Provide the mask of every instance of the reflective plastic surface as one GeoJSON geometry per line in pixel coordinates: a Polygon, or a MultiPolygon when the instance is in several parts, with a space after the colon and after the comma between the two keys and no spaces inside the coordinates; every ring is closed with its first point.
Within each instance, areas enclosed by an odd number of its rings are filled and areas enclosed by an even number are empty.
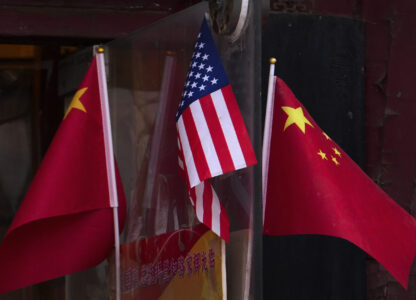
{"type": "MultiPolygon", "coordinates": [[[[116,154],[128,202],[128,217],[123,235],[123,243],[132,242],[187,228],[193,228],[199,223],[187,195],[186,184],[180,175],[177,160],[177,136],[175,124],[175,115],[181,96],[190,59],[202,19],[207,11],[207,3],[201,3],[152,25],[124,38],[116,40],[106,45],[106,58],[108,69],[108,84],[116,154]]],[[[230,217],[230,241],[226,246],[226,259],[227,293],[229,299],[248,299],[250,295],[250,287],[253,276],[252,266],[255,187],[254,166],[246,169],[221,176],[212,180],[215,189],[230,217]]],[[[235,43],[222,36],[214,36],[224,65],[237,99],[251,140],[257,133],[255,114],[261,99],[256,99],[258,85],[254,69],[256,65],[253,39],[254,31],[253,26],[247,26],[242,36],[235,43]]]]}

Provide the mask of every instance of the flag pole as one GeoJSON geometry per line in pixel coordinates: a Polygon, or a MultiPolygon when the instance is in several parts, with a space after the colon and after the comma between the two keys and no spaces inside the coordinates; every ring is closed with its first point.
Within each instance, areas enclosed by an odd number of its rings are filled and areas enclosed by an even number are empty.
{"type": "Polygon", "coordinates": [[[120,265],[120,244],[119,231],[118,208],[118,201],[117,188],[115,174],[114,154],[113,149],[112,134],[110,117],[109,108],[108,95],[106,73],[104,55],[104,47],[98,47],[96,51],[98,78],[99,83],[100,97],[102,116],[105,149],[107,172],[110,205],[113,209],[114,231],[115,241],[115,262],[116,296],[116,300],[120,300],[121,294],[120,265]]]}
{"type": "Polygon", "coordinates": [[[270,149],[271,131],[272,131],[274,104],[274,97],[275,75],[274,77],[276,58],[270,58],[270,66],[268,86],[266,111],[265,116],[264,134],[263,138],[262,161],[262,180],[263,184],[262,188],[263,208],[263,224],[264,222],[265,208],[267,187],[267,183],[270,149]]]}

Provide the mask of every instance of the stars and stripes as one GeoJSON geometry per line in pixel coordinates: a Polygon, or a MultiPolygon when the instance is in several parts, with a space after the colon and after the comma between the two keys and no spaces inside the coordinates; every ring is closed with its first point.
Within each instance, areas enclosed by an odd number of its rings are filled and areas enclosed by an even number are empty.
{"type": "Polygon", "coordinates": [[[256,159],[241,115],[207,25],[204,20],[195,46],[181,101],[176,116],[179,151],[179,165],[182,169],[190,190],[190,194],[199,219],[224,239],[225,226],[228,238],[228,218],[209,182],[204,180],[235,170],[243,168],[256,163],[256,159]]]}

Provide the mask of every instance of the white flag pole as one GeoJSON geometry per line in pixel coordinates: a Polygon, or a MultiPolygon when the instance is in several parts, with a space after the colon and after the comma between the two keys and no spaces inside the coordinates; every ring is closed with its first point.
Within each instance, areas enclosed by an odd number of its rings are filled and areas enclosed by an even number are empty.
{"type": "Polygon", "coordinates": [[[109,108],[108,95],[106,73],[104,55],[104,48],[98,47],[96,52],[98,80],[99,84],[100,97],[102,116],[106,161],[108,183],[110,204],[113,209],[115,244],[115,265],[116,287],[116,300],[120,300],[121,294],[120,265],[120,246],[119,231],[118,208],[118,199],[115,173],[114,154],[113,149],[112,134],[110,117],[109,108]]]}
{"type": "Polygon", "coordinates": [[[271,57],[270,62],[270,66],[268,86],[266,111],[265,116],[264,134],[263,138],[262,161],[262,180],[263,184],[262,188],[263,208],[263,224],[264,224],[266,197],[267,189],[268,171],[270,151],[270,144],[272,129],[273,120],[274,102],[274,98],[275,82],[276,80],[274,75],[275,71],[275,67],[276,59],[271,57]]]}

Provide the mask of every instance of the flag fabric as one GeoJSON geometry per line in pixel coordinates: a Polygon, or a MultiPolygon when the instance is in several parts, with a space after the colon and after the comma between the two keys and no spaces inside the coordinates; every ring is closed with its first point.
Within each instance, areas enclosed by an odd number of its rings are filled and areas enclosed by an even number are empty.
{"type": "MultiPolygon", "coordinates": [[[[104,143],[103,126],[96,58],[94,58],[83,80],[70,105],[58,130],[6,235],[0,246],[0,293],[2,293],[92,267],[103,261],[112,249],[114,241],[113,211],[110,204],[104,143]]],[[[116,172],[118,191],[120,229],[124,223],[125,211],[125,199],[118,172],[116,172]]]]}
{"type": "Polygon", "coordinates": [[[223,239],[228,242],[229,240],[229,220],[227,212],[221,204],[217,195],[215,191],[209,181],[203,181],[195,187],[190,190],[189,194],[198,219],[215,233],[223,239]]]}
{"type": "Polygon", "coordinates": [[[194,204],[201,203],[198,207],[203,210],[197,212],[198,219],[213,230],[223,238],[228,241],[228,218],[208,180],[204,183],[204,187],[195,188],[207,179],[232,171],[247,167],[256,163],[255,155],[236,101],[206,21],[204,19],[195,46],[181,101],[176,116],[176,121],[178,134],[179,156],[179,166],[184,170],[184,174],[190,190],[191,198],[194,204]],[[215,231],[214,228],[223,228],[224,232],[215,231]],[[208,204],[205,199],[210,199],[208,204]],[[203,193],[213,193],[207,195],[203,193]]]}
{"type": "MultiPolygon", "coordinates": [[[[198,219],[202,223],[223,239],[228,242],[229,238],[229,220],[228,215],[225,209],[222,205],[215,191],[208,180],[206,180],[194,187],[189,189],[189,197],[198,219]]],[[[179,136],[178,133],[178,163],[183,177],[188,179],[187,172],[184,160],[184,156],[179,136]]],[[[189,187],[189,182],[187,180],[188,185],[189,187]]]]}
{"type": "Polygon", "coordinates": [[[264,235],[274,236],[279,235],[312,234],[333,236],[345,239],[355,244],[377,260],[406,288],[410,270],[416,251],[416,220],[397,204],[372,181],[325,132],[321,130],[306,110],[283,81],[276,76],[275,80],[272,118],[271,129],[267,178],[268,183],[265,189],[264,235]]]}

